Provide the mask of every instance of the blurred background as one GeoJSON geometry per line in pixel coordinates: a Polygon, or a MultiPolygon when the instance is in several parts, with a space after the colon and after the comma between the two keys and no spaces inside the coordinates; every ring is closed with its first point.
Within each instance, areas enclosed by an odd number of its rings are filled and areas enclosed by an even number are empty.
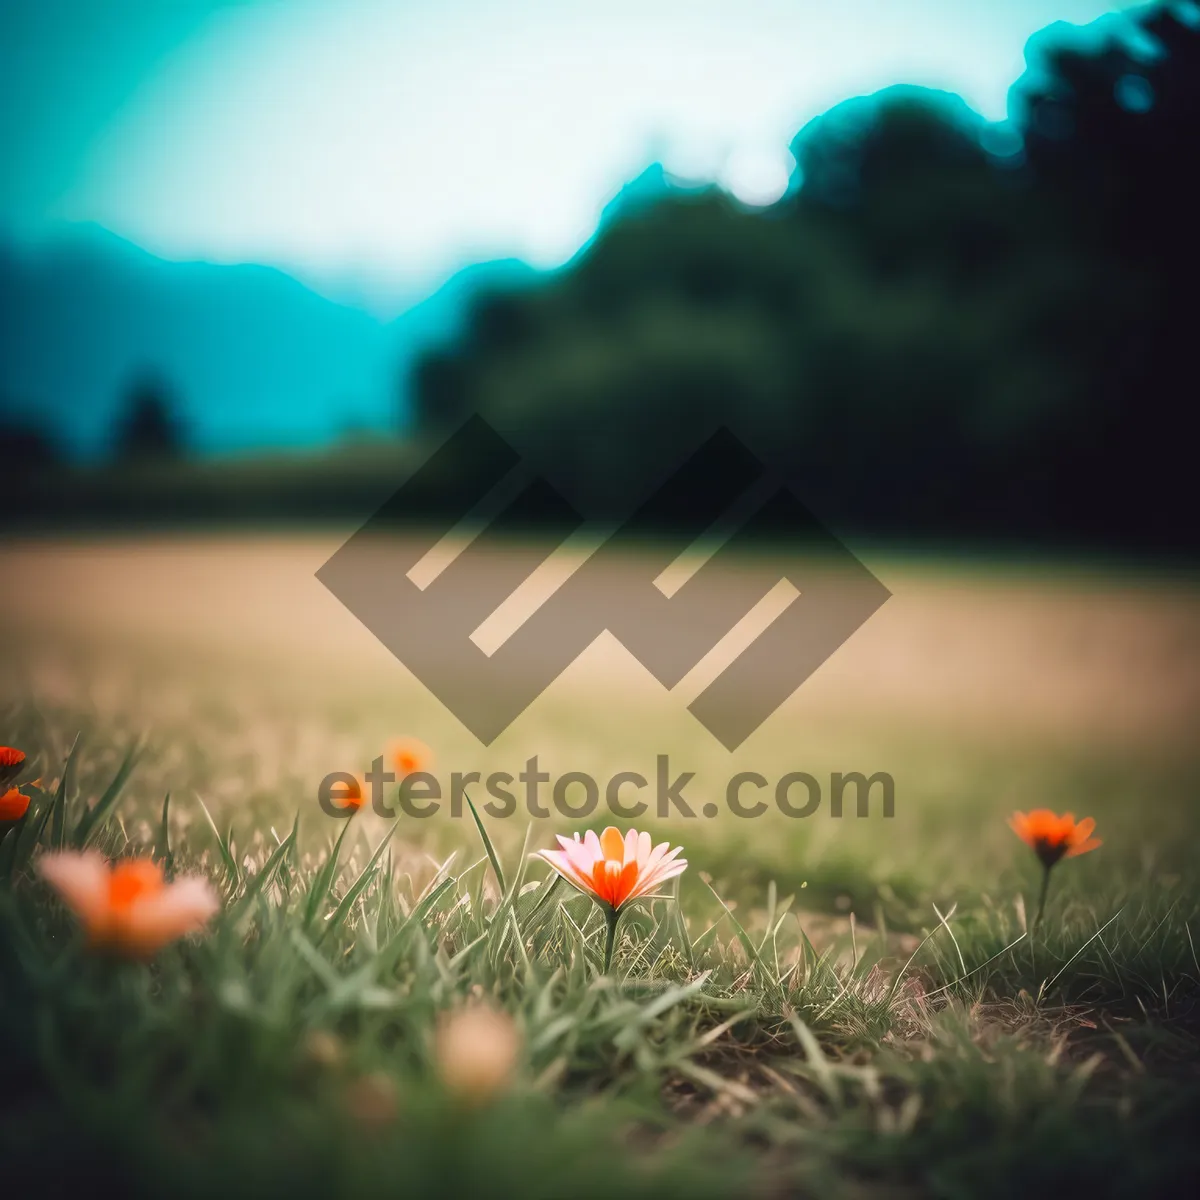
{"type": "MultiPolygon", "coordinates": [[[[593,522],[612,521],[719,424],[788,474],[799,496],[893,592],[893,598],[744,748],[752,769],[891,769],[901,795],[1053,803],[1066,792],[1193,796],[1200,674],[1193,466],[1197,441],[1195,293],[1200,247],[1200,6],[1068,0],[741,0],[340,2],[10,0],[0,12],[0,570],[5,695],[64,744],[85,721],[162,730],[165,786],[196,785],[186,746],[222,747],[217,794],[310,797],[327,771],[365,766],[388,733],[416,734],[457,767],[474,767],[484,751],[313,578],[328,556],[468,413],[480,412],[593,522]]],[[[603,640],[490,750],[505,768],[541,752],[554,770],[640,768],[672,748],[727,775],[730,759],[619,647],[603,640]]]]}
{"type": "Polygon", "coordinates": [[[1197,430],[1193,378],[1200,110],[1200,10],[1192,3],[1134,6],[1113,14],[1089,0],[823,5],[802,0],[688,4],[306,3],[15,1],[0,16],[0,425],[6,474],[5,525],[350,517],[367,514],[433,441],[479,410],[528,454],[567,465],[580,503],[600,517],[621,506],[635,458],[682,454],[699,430],[725,422],[758,452],[789,465],[807,503],[838,531],[874,538],[1035,544],[1190,556],[1197,546],[1190,471],[1197,430]]]}

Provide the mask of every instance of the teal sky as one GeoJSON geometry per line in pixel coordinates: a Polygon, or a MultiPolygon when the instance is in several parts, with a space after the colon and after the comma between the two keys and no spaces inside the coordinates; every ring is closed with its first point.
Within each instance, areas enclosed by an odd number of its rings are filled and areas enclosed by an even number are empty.
{"type": "Polygon", "coordinates": [[[1023,69],[1023,47],[1030,34],[1056,20],[1085,23],[1119,6],[1095,0],[618,0],[605,4],[549,0],[3,0],[0,20],[0,233],[36,240],[66,222],[95,222],[166,258],[274,264],[333,294],[359,288],[379,303],[418,291],[467,261],[513,254],[545,267],[567,259],[593,231],[599,211],[621,184],[654,159],[682,176],[717,180],[748,203],[768,203],[782,190],[791,164],[785,147],[800,125],[839,100],[901,81],[956,91],[987,118],[1003,117],[1007,90],[1023,69]]]}

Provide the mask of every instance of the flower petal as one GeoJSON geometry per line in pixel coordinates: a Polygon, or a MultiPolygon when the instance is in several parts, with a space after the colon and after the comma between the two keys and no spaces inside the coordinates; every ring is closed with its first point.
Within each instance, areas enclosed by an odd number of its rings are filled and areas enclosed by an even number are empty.
{"type": "Polygon", "coordinates": [[[639,874],[636,859],[625,863],[616,877],[613,881],[613,890],[611,902],[613,906],[618,908],[636,892],[639,881],[639,874]]]}
{"type": "Polygon", "coordinates": [[[1072,834],[1072,841],[1079,843],[1087,841],[1090,837],[1095,828],[1096,823],[1094,818],[1089,817],[1080,821],[1075,827],[1072,834]]]}
{"type": "Polygon", "coordinates": [[[572,842],[566,849],[566,856],[576,870],[589,879],[596,861],[602,861],[602,855],[598,853],[599,843],[593,837],[592,841],[572,842]]]}
{"type": "Polygon", "coordinates": [[[687,860],[681,859],[676,859],[665,865],[661,864],[652,872],[646,873],[639,878],[636,891],[636,895],[644,895],[656,890],[660,885],[681,874],[688,866],[687,860]]]}
{"type": "Polygon", "coordinates": [[[572,856],[566,851],[543,850],[537,852],[537,857],[541,858],[569,883],[578,888],[590,894],[594,890],[591,882],[590,871],[586,873],[580,870],[572,856]]]}
{"type": "Polygon", "coordinates": [[[639,836],[636,830],[631,828],[627,832],[624,839],[622,860],[625,864],[637,862],[639,836]]]}
{"type": "Polygon", "coordinates": [[[639,870],[643,870],[650,855],[652,848],[652,840],[648,832],[644,831],[638,834],[637,857],[639,870]]]}
{"type": "Polygon", "coordinates": [[[623,862],[625,840],[615,827],[610,826],[605,828],[600,837],[600,843],[605,859],[623,862]]]}
{"type": "Polygon", "coordinates": [[[588,851],[591,857],[589,861],[593,862],[604,857],[599,838],[595,832],[589,829],[585,833],[582,844],[588,851]]]}
{"type": "Polygon", "coordinates": [[[97,851],[89,850],[82,852],[63,852],[43,854],[37,862],[37,870],[51,887],[55,889],[66,904],[80,918],[91,937],[102,938],[108,930],[110,918],[109,889],[110,872],[107,862],[97,851]]]}
{"type": "Polygon", "coordinates": [[[24,816],[29,807],[30,798],[17,787],[11,787],[6,791],[0,783],[0,822],[17,821],[24,816]]]}
{"type": "Polygon", "coordinates": [[[219,902],[215,892],[208,880],[200,876],[187,876],[134,903],[114,921],[112,932],[114,942],[129,953],[146,956],[153,954],[164,945],[203,927],[219,910],[219,902]]]}

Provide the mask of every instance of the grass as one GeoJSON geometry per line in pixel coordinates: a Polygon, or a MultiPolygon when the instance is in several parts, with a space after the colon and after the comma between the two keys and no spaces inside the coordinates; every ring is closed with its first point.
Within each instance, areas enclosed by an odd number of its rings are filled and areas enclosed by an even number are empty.
{"type": "Polygon", "coordinates": [[[154,823],[123,790],[123,766],[90,807],[69,781],[82,752],[0,845],[0,1059],[6,1064],[2,1154],[8,1171],[36,1173],[50,1185],[102,1179],[126,1190],[151,1191],[166,1178],[177,1192],[389,1193],[400,1179],[418,1195],[483,1190],[548,1196],[605,1193],[727,1195],[748,1188],[852,1195],[901,1187],[932,1195],[1002,1195],[1090,1184],[1102,1194],[1167,1194],[1198,1166],[1187,1109],[1195,1103],[1197,893],[1186,883],[1104,871],[1103,903],[1064,865],[1042,931],[1029,934],[1019,895],[955,906],[905,938],[862,920],[808,917],[770,885],[755,906],[729,911],[696,871],[679,899],[651,901],[623,921],[611,975],[600,974],[603,922],[588,901],[562,888],[547,899],[545,872],[484,839],[437,864],[405,844],[403,828],[342,825],[337,849],[325,829],[208,831],[203,811],[181,839],[168,800],[154,823]],[[42,847],[93,843],[112,855],[154,852],[176,871],[205,870],[221,885],[224,910],[207,937],[167,948],[151,966],[97,959],[27,868],[42,847]],[[464,1111],[440,1090],[429,1038],[439,1013],[480,992],[517,1016],[527,1049],[512,1093],[482,1112],[464,1111]],[[395,1118],[356,1114],[355,1090],[382,1074],[398,1098],[395,1118]],[[335,1035],[336,1063],[313,1056],[314,1030],[335,1035]]]}
{"type": "Polygon", "coordinates": [[[652,830],[686,846],[691,865],[671,897],[645,903],[622,920],[610,974],[602,974],[604,924],[598,912],[528,856],[570,822],[380,819],[368,813],[335,823],[315,805],[315,777],[369,761],[387,733],[420,732],[448,765],[478,766],[450,723],[437,724],[420,693],[390,695],[368,675],[300,684],[282,661],[174,646],[167,655],[105,635],[78,649],[66,629],[50,644],[19,638],[7,644],[18,667],[0,694],[0,742],[23,746],[42,781],[28,815],[0,841],[0,1168],[6,1180],[52,1194],[81,1186],[124,1194],[232,1195],[827,1196],[1180,1196],[1200,1171],[1193,1119],[1200,1110],[1200,882],[1194,869],[1200,765],[1189,745],[977,734],[891,716],[849,721],[774,718],[772,738],[734,768],[637,703],[600,719],[596,697],[575,691],[541,707],[534,729],[499,747],[492,765],[507,768],[542,748],[549,769],[642,770],[660,748],[697,770],[701,800],[733,769],[888,769],[897,779],[897,817],[652,821],[652,830]],[[205,935],[170,945],[148,965],[98,958],[30,867],[44,848],[90,844],[113,855],[152,853],[177,874],[202,870],[221,891],[222,910],[205,935]],[[440,1014],[481,997],[514,1016],[524,1045],[512,1085],[490,1104],[467,1108],[441,1085],[433,1036],[440,1014]],[[1003,824],[1009,810],[1042,804],[1096,816],[1102,849],[1056,867],[1044,923],[1031,931],[1040,868],[1003,824]]]}

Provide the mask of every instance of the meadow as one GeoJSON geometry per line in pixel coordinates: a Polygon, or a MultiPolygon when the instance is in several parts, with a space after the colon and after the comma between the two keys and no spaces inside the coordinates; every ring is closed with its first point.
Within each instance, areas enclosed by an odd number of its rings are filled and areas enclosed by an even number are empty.
{"type": "Polygon", "coordinates": [[[84,1184],[134,1195],[562,1195],[835,1196],[1179,1195],[1199,1175],[1200,909],[1197,719],[1200,714],[1200,584],[1194,574],[1081,563],[903,556],[857,548],[893,598],[735,753],[727,752],[615,642],[604,636],[493,744],[483,748],[312,577],[340,538],[327,534],[12,540],[0,552],[0,742],[27,752],[30,808],[0,845],[0,1170],[51,1195],[84,1184]],[[685,849],[687,872],[623,916],[608,974],[601,913],[530,855],[565,833],[610,822],[478,816],[330,818],[317,803],[319,781],[332,771],[362,772],[399,739],[419,739],[433,773],[519,771],[534,754],[546,773],[654,774],[659,755],[688,773],[691,807],[715,803],[716,817],[649,816],[637,824],[685,849]],[[218,891],[221,910],[205,928],[141,963],[96,953],[35,870],[43,852],[87,845],[113,856],[152,855],[175,877],[201,872],[218,891]],[[739,816],[724,803],[725,782],[738,771],[890,774],[895,811],[739,816]],[[1042,869],[1006,824],[1011,812],[1045,807],[1095,818],[1101,848],[1055,866],[1044,920],[1034,924],[1042,869]],[[476,1006],[504,1015],[517,1047],[493,1078],[462,1081],[447,1064],[446,1016],[476,1006]]]}

